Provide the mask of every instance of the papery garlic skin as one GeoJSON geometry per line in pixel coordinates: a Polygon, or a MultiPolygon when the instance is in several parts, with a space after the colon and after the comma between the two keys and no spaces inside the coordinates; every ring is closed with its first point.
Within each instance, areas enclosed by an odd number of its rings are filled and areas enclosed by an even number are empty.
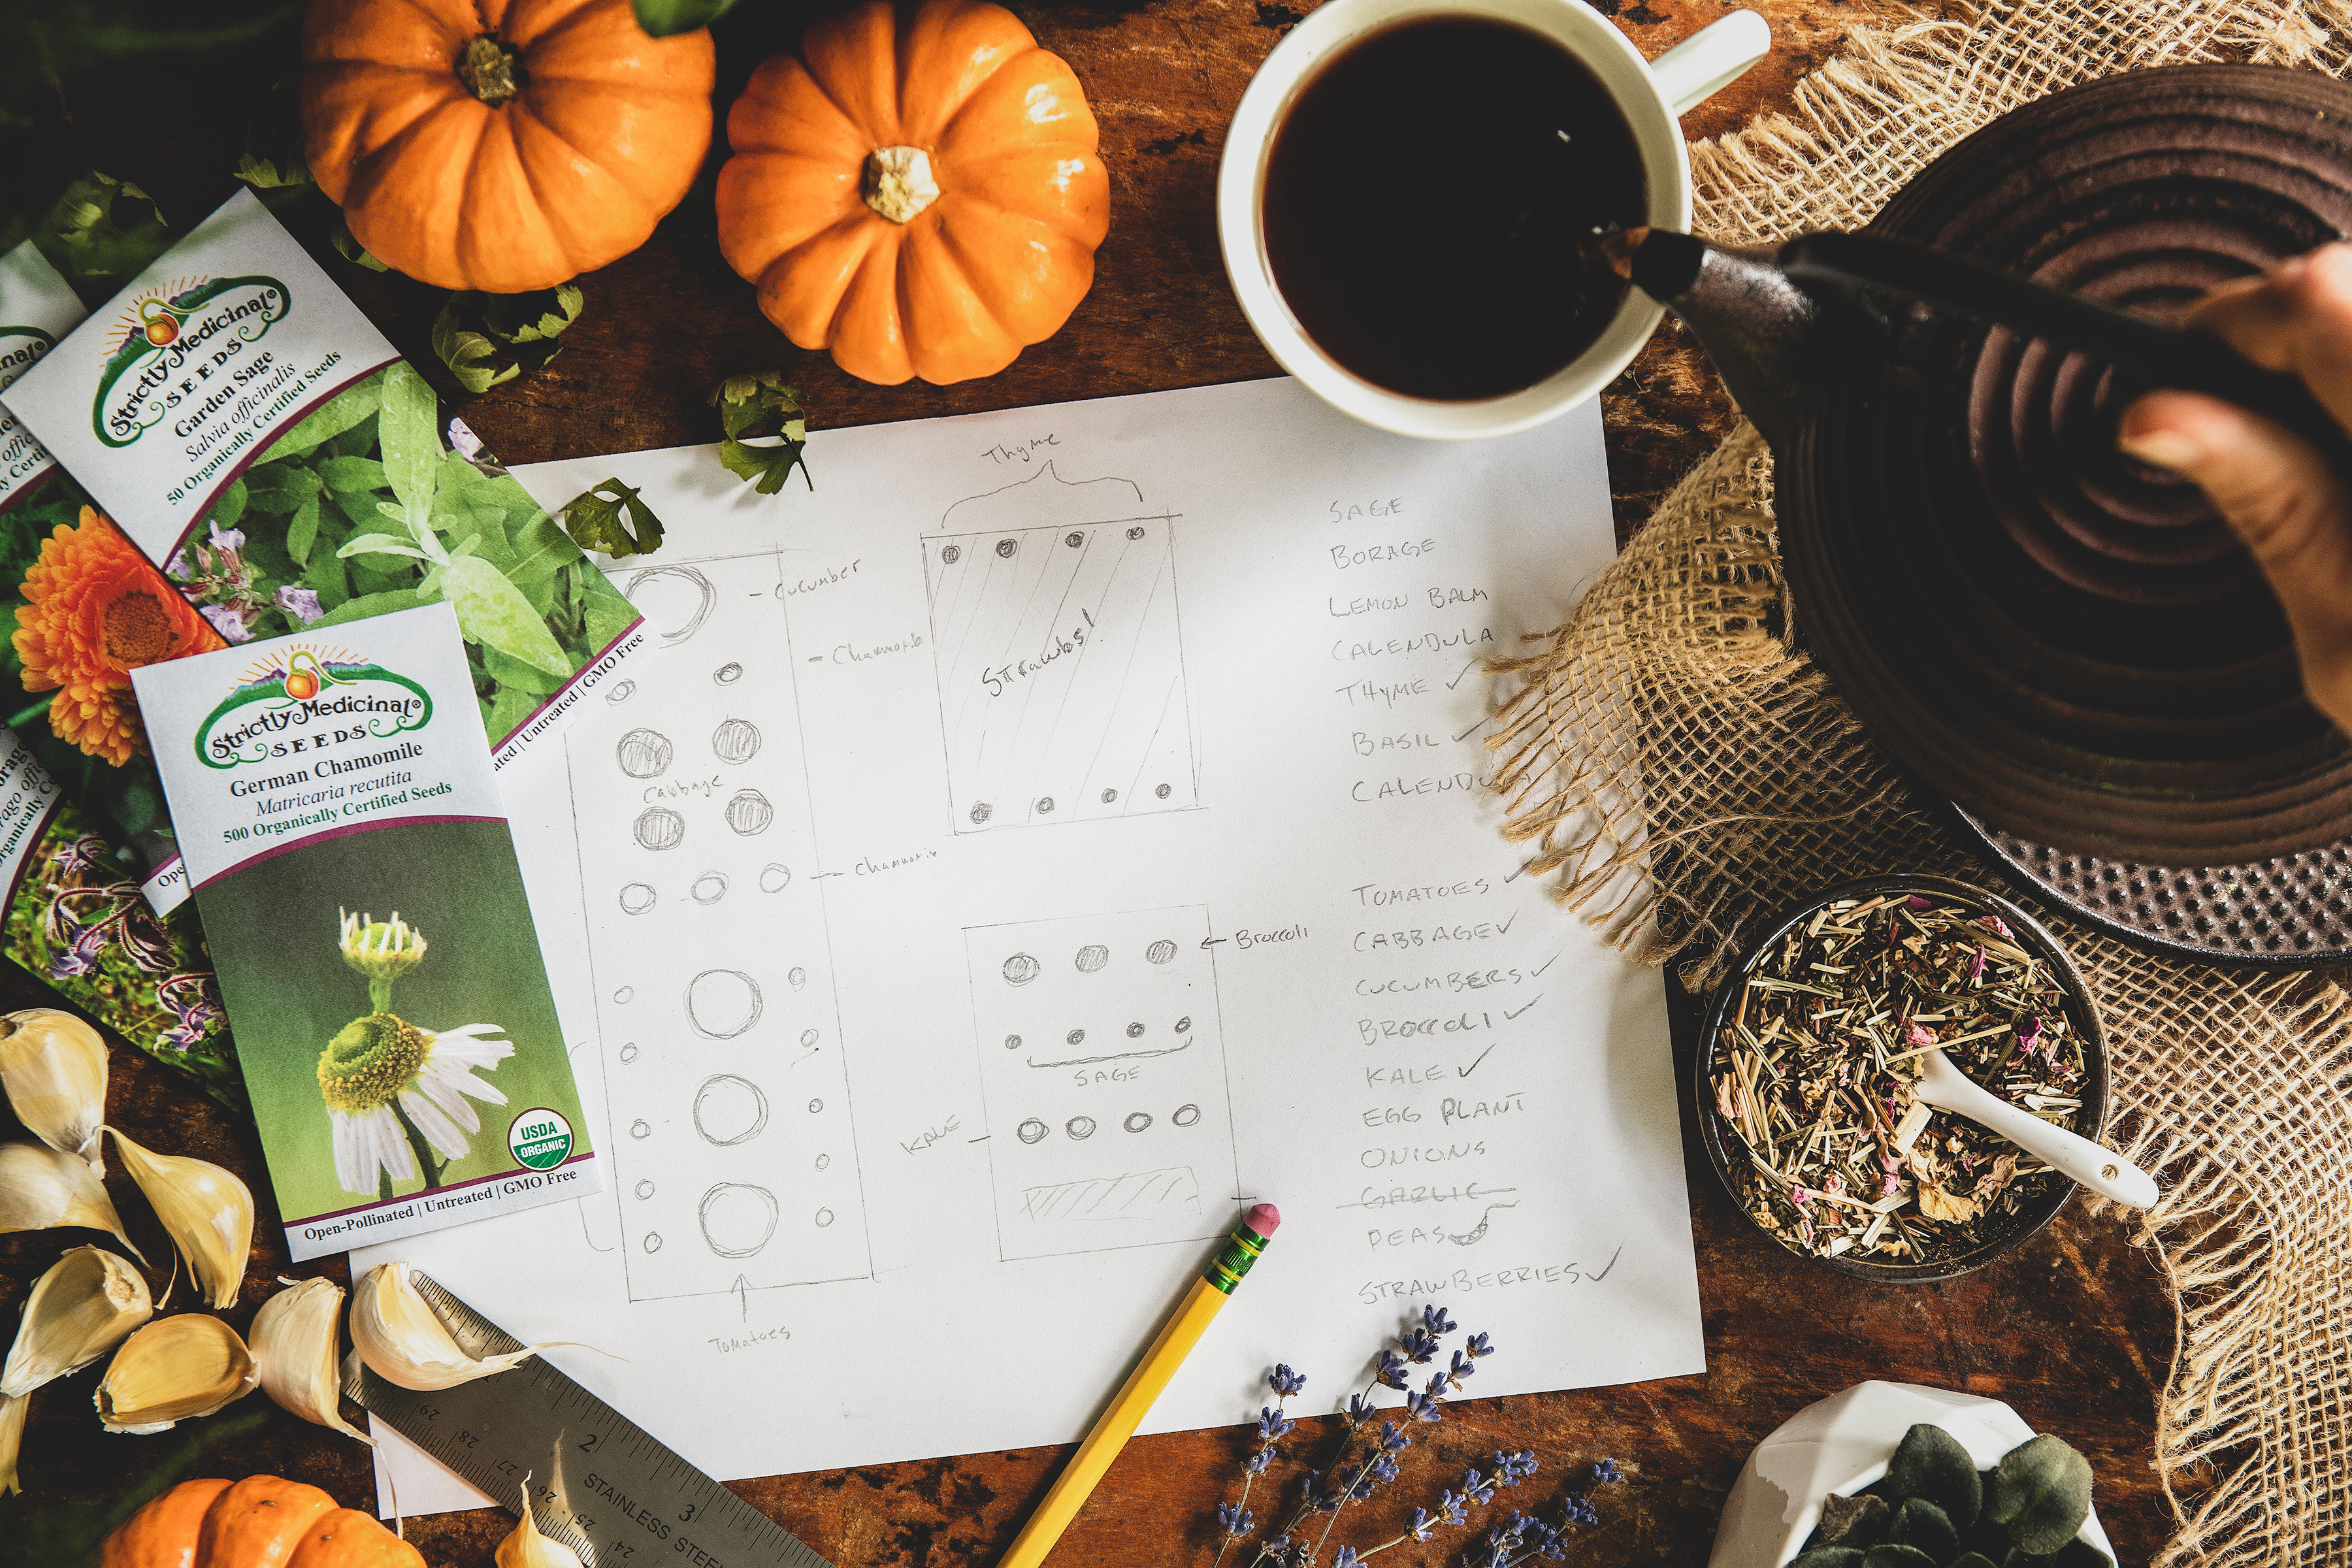
{"type": "Polygon", "coordinates": [[[180,1420],[208,1415],[252,1391],[259,1384],[254,1360],[243,1339],[217,1318],[191,1312],[150,1322],[125,1340],[92,1396],[107,1431],[144,1435],[167,1430],[180,1420]]]}
{"type": "Polygon", "coordinates": [[[394,1384],[415,1391],[436,1391],[502,1372],[537,1353],[537,1347],[477,1360],[459,1346],[432,1306],[415,1290],[410,1265],[404,1261],[383,1264],[368,1271],[354,1286],[350,1327],[356,1352],[367,1367],[394,1384]]]}
{"type": "Polygon", "coordinates": [[[582,1561],[574,1552],[559,1542],[549,1540],[537,1530],[531,1510],[527,1477],[521,1486],[521,1511],[517,1526],[494,1551],[495,1568],[583,1568],[582,1561]]]}
{"type": "Polygon", "coordinates": [[[0,1143],[0,1234],[63,1226],[81,1226],[110,1232],[142,1263],[143,1258],[126,1237],[119,1215],[97,1174],[82,1158],[27,1140],[0,1143]]]}
{"type": "Polygon", "coordinates": [[[109,1058],[103,1039],[81,1018],[56,1009],[34,1008],[0,1016],[0,1086],[23,1125],[53,1149],[83,1158],[98,1174],[104,1174],[100,1131],[104,1123],[109,1058]]]}
{"type": "Polygon", "coordinates": [[[284,1280],[286,1287],[261,1304],[251,1324],[250,1343],[262,1389],[279,1405],[306,1420],[373,1445],[372,1438],[342,1419],[340,1411],[337,1349],[343,1290],[328,1279],[284,1280]]]}
{"type": "Polygon", "coordinates": [[[0,1396],[0,1495],[15,1494],[22,1491],[16,1470],[29,1402],[29,1395],[0,1396]]]}
{"type": "Polygon", "coordinates": [[[250,1255],[255,1205],[250,1190],[239,1177],[215,1163],[193,1157],[155,1154],[110,1126],[124,1164],[184,1257],[208,1306],[219,1310],[236,1304],[250,1255]]]}
{"type": "Polygon", "coordinates": [[[116,1254],[87,1245],[68,1252],[37,1279],[24,1307],[17,1334],[0,1372],[0,1397],[20,1397],[48,1382],[86,1366],[114,1347],[152,1316],[152,1305],[144,1278],[116,1254]]]}

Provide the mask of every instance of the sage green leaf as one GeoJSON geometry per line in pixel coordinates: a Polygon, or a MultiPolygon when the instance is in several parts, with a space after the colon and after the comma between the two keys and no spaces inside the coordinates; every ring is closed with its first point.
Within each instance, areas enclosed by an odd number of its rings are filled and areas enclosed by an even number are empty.
{"type": "Polygon", "coordinates": [[[1937,1505],[1924,1498],[1914,1497],[1905,1500],[1894,1514],[1886,1537],[1887,1542],[1915,1546],[1939,1563],[1945,1563],[1958,1551],[1959,1538],[1948,1515],[1937,1505]]]}
{"type": "Polygon", "coordinates": [[[240,477],[225,488],[212,508],[210,519],[214,525],[224,530],[233,529],[247,509],[248,492],[245,480],[240,477]]]}
{"type": "Polygon", "coordinates": [[[554,674],[569,677],[575,668],[520,591],[488,563],[474,555],[455,554],[440,567],[442,591],[457,612],[460,626],[467,638],[554,674]]]}
{"type": "Polygon", "coordinates": [[[298,462],[274,461],[249,468],[244,477],[247,503],[268,512],[289,514],[319,493],[321,487],[319,477],[309,468],[298,462]]]}
{"type": "Polygon", "coordinates": [[[314,495],[305,500],[294,514],[285,535],[285,549],[297,565],[306,565],[320,526],[320,506],[319,499],[314,495]]]}
{"type": "Polygon", "coordinates": [[[2088,1515],[2094,1476],[2088,1460],[2061,1438],[2046,1434],[2035,1436],[2005,1455],[1986,1485],[1984,1505],[1987,1517],[2006,1525],[2018,1549],[2035,1556],[2055,1552],[2076,1535],[2088,1515]]]}
{"type": "Polygon", "coordinates": [[[1886,1477],[1891,1502],[1916,1496],[1935,1503],[1957,1531],[1965,1531],[1975,1523],[1982,1503],[1982,1480],[1968,1450],[1942,1428],[1924,1424],[1911,1426],[1891,1459],[1886,1477]]]}
{"type": "Polygon", "coordinates": [[[501,686],[541,697],[551,695],[571,674],[569,668],[561,675],[518,660],[493,647],[484,649],[483,670],[501,686]]]}
{"type": "Polygon", "coordinates": [[[345,223],[339,223],[330,239],[333,248],[347,259],[373,271],[384,272],[389,270],[388,266],[361,246],[345,223]]]}
{"type": "Polygon", "coordinates": [[[336,492],[363,494],[387,488],[388,482],[383,466],[374,459],[358,457],[332,457],[317,463],[316,471],[328,488],[336,492]]]}
{"type": "Polygon", "coordinates": [[[308,185],[315,183],[310,170],[299,155],[286,156],[282,162],[258,156],[247,150],[241,157],[234,176],[258,189],[268,190],[308,185]]]}
{"type": "Polygon", "coordinates": [[[1817,1548],[1802,1552],[1789,1564],[1789,1568],[1863,1568],[1864,1555],[1861,1550],[1849,1547],[1817,1548]]]}
{"type": "Polygon", "coordinates": [[[510,580],[524,587],[550,577],[562,567],[583,558],[581,549],[547,513],[533,507],[530,519],[513,531],[510,542],[516,563],[508,572],[510,580]]]}
{"type": "Polygon", "coordinates": [[[310,630],[371,618],[376,616],[415,607],[419,601],[415,595],[405,590],[363,595],[348,600],[305,628],[310,630]]]}
{"type": "Polygon", "coordinates": [[[609,647],[641,618],[638,611],[598,574],[582,595],[588,650],[593,656],[609,647]]]}
{"type": "Polygon", "coordinates": [[[438,431],[438,401],[431,388],[404,361],[387,369],[382,384],[383,402],[379,418],[379,446],[387,479],[401,503],[413,531],[430,516],[439,463],[444,452],[438,431]]]}
{"type": "Polygon", "coordinates": [[[322,610],[331,612],[346,603],[352,596],[348,577],[341,559],[331,552],[315,553],[307,564],[303,578],[304,583],[318,594],[322,610]]]}
{"type": "Polygon", "coordinates": [[[336,552],[341,559],[369,553],[399,555],[421,561],[430,559],[404,536],[399,537],[380,533],[369,533],[355,536],[340,547],[336,552]]]}
{"type": "Polygon", "coordinates": [[[1882,1544],[1867,1549],[1861,1556],[1862,1568],[1941,1568],[1937,1560],[1914,1546],[1896,1544],[1882,1544]]]}
{"type": "Polygon", "coordinates": [[[382,376],[364,379],[333,396],[272,444],[266,453],[267,461],[306,457],[321,444],[358,426],[380,409],[382,376]]]}
{"type": "Polygon", "coordinates": [[[661,521],[641,497],[640,491],[622,484],[616,478],[607,478],[574,498],[562,508],[566,530],[582,549],[599,551],[615,559],[655,552],[662,542],[664,529],[661,521]]]}
{"type": "Polygon", "coordinates": [[[633,0],[634,11],[641,28],[653,37],[664,37],[701,28],[731,8],[736,0],[633,0]]]}
{"type": "Polygon", "coordinates": [[[458,324],[455,295],[436,318],[430,331],[430,343],[436,354],[467,392],[478,394],[520,374],[520,365],[498,366],[498,346],[482,333],[464,329],[458,324]]]}
{"type": "Polygon", "coordinates": [[[546,700],[542,696],[520,688],[501,685],[493,698],[481,705],[485,731],[494,747],[525,721],[546,700]]]}

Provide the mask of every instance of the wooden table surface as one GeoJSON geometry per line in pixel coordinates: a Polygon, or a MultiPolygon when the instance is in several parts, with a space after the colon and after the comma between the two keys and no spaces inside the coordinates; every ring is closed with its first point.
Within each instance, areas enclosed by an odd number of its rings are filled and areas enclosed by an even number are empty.
{"type": "MultiPolygon", "coordinates": [[[[1576,1468],[1608,1455],[1626,1469],[1571,1563],[1704,1563],[1725,1494],[1752,1445],[1801,1405],[1866,1377],[1914,1381],[2006,1399],[2036,1428],[2060,1433],[2094,1460],[2100,1512],[2126,1564],[2145,1562],[2168,1532],[2171,1516],[2152,1466],[2153,1406],[2173,1349],[2174,1321],[2152,1254],[2131,1247],[2119,1223],[2072,1211],[2002,1264],[1944,1286],[1873,1288],[1795,1261],[1748,1227],[1720,1190],[1688,1125],[1684,1136],[1709,1369],[1702,1377],[1456,1405],[1415,1452],[1416,1469],[1340,1537],[1362,1545],[1463,1467],[1501,1447],[1535,1449],[1546,1469],[1510,1500],[1549,1507],[1576,1468]]],[[[707,177],[642,251],[583,280],[589,308],[551,367],[464,405],[466,419],[512,463],[715,439],[708,392],[722,374],[780,367],[810,395],[814,426],[845,426],[1223,382],[1276,374],[1231,299],[1219,259],[1212,198],[1225,123],[1255,68],[1300,11],[1265,0],[1017,0],[1014,9],[1077,70],[1100,121],[1114,213],[1093,289],[1062,332],[995,377],[947,388],[867,386],[788,344],[717,254],[707,177]]],[[[365,1451],[254,1398],[162,1436],[105,1436],[89,1410],[94,1368],[36,1394],[23,1455],[26,1498],[0,1502],[0,1563],[32,1552],[36,1526],[100,1508],[167,1465],[182,1475],[271,1471],[317,1482],[351,1504],[373,1498],[365,1451]]],[[[940,1568],[993,1562],[1067,1451],[1040,1448],[738,1482],[734,1489],[835,1563],[940,1568]]],[[[244,124],[205,83],[150,64],[133,72],[141,115],[47,115],[29,132],[37,182],[96,166],[143,184],[183,229],[228,194],[244,124]]],[[[1129,1447],[1055,1555],[1058,1563],[1204,1563],[1207,1511],[1236,1488],[1242,1433],[1225,1429],[1143,1438],[1129,1447]]],[[[1704,362],[1670,325],[1604,396],[1621,533],[1730,426],[1730,408],[1704,362]]],[[[263,1210],[235,1325],[243,1330],[286,1266],[255,1140],[172,1074],[117,1043],[110,1116],[135,1138],[226,1163],[256,1187],[263,1210]]],[[[1775,107],[1867,12],[1847,0],[1759,0],[1775,32],[1772,58],[1685,122],[1696,139],[1775,107]]],[[[362,273],[324,247],[331,212],[297,206],[288,219],[400,349],[437,374],[425,338],[442,296],[404,279],[362,273]]],[[[789,0],[752,0],[719,28],[721,107],[761,58],[789,45],[810,10],[789,0]]],[[[408,1533],[435,1568],[482,1568],[511,1521],[487,1510],[412,1521],[408,1533]]],[[[1601,0],[1638,47],[1653,57],[1724,12],[1729,0],[1601,0]]],[[[78,1233],[0,1237],[0,1324],[12,1324],[31,1281],[78,1233]]],[[[109,1184],[147,1256],[167,1258],[169,1246],[117,1165],[109,1184]]],[[[13,968],[0,981],[0,1006],[36,1005],[47,994],[13,968]]],[[[1386,1561],[1450,1563],[1466,1541],[1458,1532],[1386,1561]]],[[[1047,1347],[1014,1336],[1000,1358],[1004,1377],[1047,1347]]],[[[712,1408],[711,1421],[795,1420],[795,1411],[712,1408]]],[[[1676,1059],[1686,1071],[1691,1009],[1677,998],[1676,1059]]],[[[1328,1447],[1328,1421],[1290,1441],[1297,1456],[1328,1447]]],[[[987,1374],[935,1399],[988,1398],[987,1374]]]]}

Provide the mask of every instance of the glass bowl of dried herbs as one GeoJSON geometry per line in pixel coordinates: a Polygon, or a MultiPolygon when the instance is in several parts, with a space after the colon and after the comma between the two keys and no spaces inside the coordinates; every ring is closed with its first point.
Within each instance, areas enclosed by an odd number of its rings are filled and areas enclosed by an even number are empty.
{"type": "Polygon", "coordinates": [[[1845,1274],[1883,1282],[1927,1283],[1971,1271],[2008,1253],[2047,1225],[2072,1196],[2075,1184],[1988,1129],[1916,1100],[1920,1055],[1935,1047],[1990,1092],[2093,1140],[2103,1134],[2108,1095],[2105,1037],[2085,984],[2063,947],[2038,921],[2006,899],[1958,880],[1922,875],[1871,878],[1833,888],[1778,918],[1753,944],[1709,1002],[1692,1084],[1703,1141],[1733,1203],[1781,1247],[1845,1274]]]}

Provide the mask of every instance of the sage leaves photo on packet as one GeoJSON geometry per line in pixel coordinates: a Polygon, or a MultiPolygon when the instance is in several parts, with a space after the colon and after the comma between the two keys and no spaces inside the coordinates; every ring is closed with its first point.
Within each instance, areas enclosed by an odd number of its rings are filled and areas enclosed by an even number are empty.
{"type": "Polygon", "coordinates": [[[243,191],[214,213],[21,377],[6,403],[94,496],[106,512],[228,645],[336,626],[421,605],[446,603],[455,614],[478,706],[499,766],[557,727],[570,703],[648,645],[635,611],[566,533],[456,420],[446,420],[434,392],[251,194],[243,191]]]}

